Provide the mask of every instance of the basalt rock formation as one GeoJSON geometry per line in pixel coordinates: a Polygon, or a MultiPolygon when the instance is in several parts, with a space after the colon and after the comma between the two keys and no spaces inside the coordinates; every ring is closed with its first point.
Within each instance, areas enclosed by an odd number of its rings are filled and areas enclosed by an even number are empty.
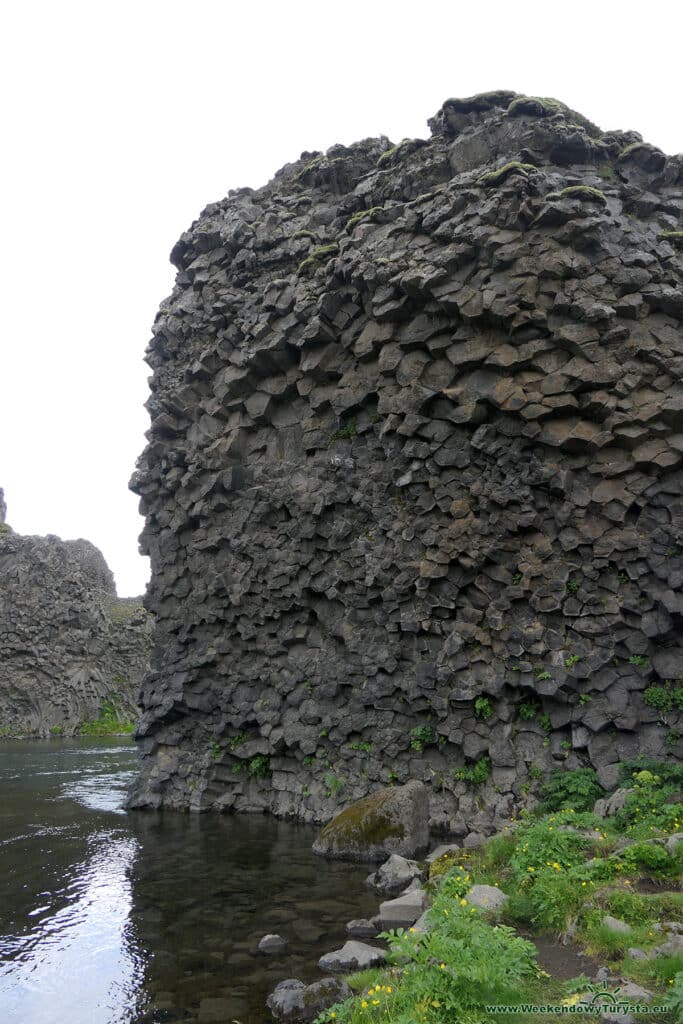
{"type": "Polygon", "coordinates": [[[125,720],[136,718],[138,690],[149,663],[151,644],[151,618],[138,598],[117,599],[113,578],[100,551],[86,540],[63,541],[56,537],[19,536],[5,522],[5,507],[0,490],[0,736],[33,735],[70,735],[99,717],[106,703],[125,720]]]}
{"type": "Polygon", "coordinates": [[[147,520],[141,542],[154,567],[147,605],[157,616],[155,656],[143,687],[142,772],[131,805],[270,811],[315,821],[388,782],[419,778],[429,786],[432,826],[462,834],[497,828],[552,767],[594,765],[604,785],[616,783],[616,762],[639,755],[681,757],[683,566],[682,232],[683,156],[669,158],[634,132],[605,132],[556,101],[499,92],[446,102],[430,123],[431,137],[392,145],[385,137],[304,155],[259,189],[242,188],[208,207],[172,250],[176,287],[161,307],[146,358],[153,371],[149,441],[132,482],[147,520]]]}

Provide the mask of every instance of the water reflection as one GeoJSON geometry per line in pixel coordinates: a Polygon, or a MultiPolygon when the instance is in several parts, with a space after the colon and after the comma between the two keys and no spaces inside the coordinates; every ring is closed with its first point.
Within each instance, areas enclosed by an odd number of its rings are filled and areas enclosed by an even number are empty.
{"type": "Polygon", "coordinates": [[[245,1024],[263,1024],[271,1018],[263,1006],[267,992],[283,977],[316,978],[315,961],[322,951],[341,943],[346,919],[370,914],[375,908],[362,884],[363,868],[317,861],[310,852],[311,830],[255,816],[238,818],[171,814],[124,814],[122,800],[135,767],[135,750],[127,744],[85,740],[0,745],[0,958],[0,1019],[19,1024],[158,1024],[163,1021],[238,1020],[245,1024]],[[267,931],[279,931],[291,942],[285,956],[274,961],[256,955],[257,940],[267,931]]]}

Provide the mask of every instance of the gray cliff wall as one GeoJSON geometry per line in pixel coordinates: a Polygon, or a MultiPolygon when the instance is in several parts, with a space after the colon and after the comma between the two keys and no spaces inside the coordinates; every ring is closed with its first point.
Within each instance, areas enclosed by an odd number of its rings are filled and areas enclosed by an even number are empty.
{"type": "Polygon", "coordinates": [[[446,104],[430,122],[431,138],[392,145],[383,138],[302,156],[260,190],[240,189],[208,207],[172,251],[178,273],[173,293],[161,306],[146,358],[153,370],[149,442],[132,482],[147,520],[142,541],[154,568],[147,604],[157,617],[155,657],[143,687],[142,772],[131,805],[256,810],[318,821],[388,780],[422,779],[431,786],[432,825],[458,832],[488,830],[503,821],[552,767],[594,764],[604,785],[616,782],[615,762],[639,755],[681,757],[683,524],[682,261],[683,157],[668,158],[633,132],[604,132],[561,105],[501,92],[446,104]]]}
{"type": "Polygon", "coordinates": [[[0,735],[25,735],[74,734],[82,724],[97,718],[105,701],[113,701],[126,716],[135,718],[137,698],[143,676],[148,669],[151,646],[151,618],[138,599],[117,599],[113,578],[100,551],[86,540],[63,541],[54,536],[40,537],[17,535],[5,523],[0,530],[0,735]]]}

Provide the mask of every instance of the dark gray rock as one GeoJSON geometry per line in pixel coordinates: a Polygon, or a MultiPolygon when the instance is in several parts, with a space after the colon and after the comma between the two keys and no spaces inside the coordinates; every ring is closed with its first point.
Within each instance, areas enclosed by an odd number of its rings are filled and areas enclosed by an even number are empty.
{"type": "Polygon", "coordinates": [[[379,868],[368,877],[366,884],[383,894],[398,893],[414,880],[422,877],[422,870],[418,862],[406,859],[397,854],[392,854],[379,868]]]}
{"type": "Polygon", "coordinates": [[[268,954],[277,954],[285,950],[288,945],[288,940],[277,934],[267,934],[260,939],[257,947],[260,952],[268,954]]]}
{"type": "Polygon", "coordinates": [[[322,971],[347,972],[365,970],[383,964],[387,957],[383,949],[353,940],[348,940],[342,948],[324,955],[318,960],[318,965],[322,971]]]}
{"type": "Polygon", "coordinates": [[[98,718],[107,703],[117,710],[123,723],[137,719],[136,701],[143,676],[148,669],[152,642],[152,621],[139,599],[118,599],[112,575],[98,549],[86,540],[63,541],[56,537],[19,536],[4,521],[6,509],[3,498],[0,507],[0,735],[73,735],[84,723],[98,718]]]}
{"type": "Polygon", "coordinates": [[[307,986],[298,979],[290,979],[280,982],[266,1000],[267,1005],[275,1021],[279,1024],[310,1024],[323,1011],[329,1007],[350,997],[353,993],[346,982],[341,979],[328,977],[307,986]]]}
{"type": "Polygon", "coordinates": [[[424,781],[435,833],[475,844],[514,816],[530,766],[569,767],[577,750],[608,790],[616,786],[619,760],[683,755],[667,736],[681,730],[680,710],[660,716],[643,695],[679,675],[683,578],[681,326],[682,251],[668,232],[682,221],[681,166],[631,133],[606,134],[563,105],[502,92],[443,103],[426,138],[393,146],[383,137],[302,156],[260,189],[239,189],[208,207],[174,246],[175,288],[160,310],[146,357],[152,371],[148,443],[132,482],[147,522],[140,543],[155,567],[147,601],[157,620],[154,660],[142,688],[141,772],[132,801],[137,806],[269,812],[323,824],[341,808],[391,782],[424,781]]]}
{"type": "Polygon", "coordinates": [[[322,829],[313,846],[315,854],[331,858],[364,862],[383,860],[387,854],[398,853],[403,857],[408,857],[426,849],[429,839],[428,825],[429,817],[427,790],[420,782],[412,781],[401,787],[388,787],[380,790],[346,808],[322,829]]]}
{"type": "Polygon", "coordinates": [[[424,913],[428,905],[428,900],[425,892],[419,888],[405,893],[394,899],[382,902],[379,909],[379,913],[382,929],[387,930],[392,928],[409,927],[424,913]]]}

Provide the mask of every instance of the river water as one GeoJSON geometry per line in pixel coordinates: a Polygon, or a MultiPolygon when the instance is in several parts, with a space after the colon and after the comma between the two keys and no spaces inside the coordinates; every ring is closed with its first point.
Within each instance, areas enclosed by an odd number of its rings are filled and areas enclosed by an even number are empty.
{"type": "Polygon", "coordinates": [[[217,816],[123,811],[124,796],[137,768],[136,748],[125,738],[0,742],[0,1021],[15,1024],[160,1024],[179,1020],[191,1024],[265,1024],[271,1020],[264,998],[279,980],[293,976],[309,982],[320,976],[315,964],[319,955],[344,943],[346,920],[375,913],[376,902],[362,884],[368,868],[320,860],[310,853],[315,830],[258,816],[217,816]],[[279,932],[291,942],[286,952],[273,960],[255,952],[259,938],[267,932],[279,932]]]}

